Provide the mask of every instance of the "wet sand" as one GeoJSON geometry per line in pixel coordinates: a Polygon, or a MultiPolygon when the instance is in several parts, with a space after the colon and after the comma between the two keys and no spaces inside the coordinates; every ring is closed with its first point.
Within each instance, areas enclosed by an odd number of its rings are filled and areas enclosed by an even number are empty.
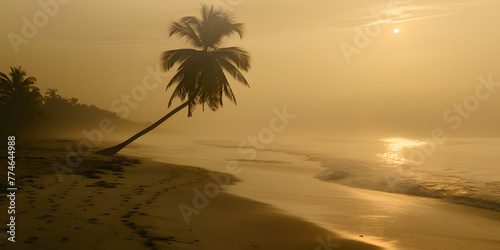
{"type": "MultiPolygon", "coordinates": [[[[500,227],[500,213],[485,209],[455,204],[438,199],[377,191],[350,187],[336,183],[322,181],[313,177],[324,170],[317,162],[308,160],[305,156],[286,154],[282,152],[262,151],[255,161],[245,160],[237,161],[242,172],[236,176],[240,181],[235,185],[227,186],[226,191],[231,194],[269,204],[276,208],[331,231],[342,237],[375,245],[388,249],[499,249],[500,245],[498,234],[500,227]]],[[[145,145],[126,150],[127,155],[147,155],[158,161],[170,162],[195,166],[202,166],[212,171],[224,171],[227,162],[241,158],[236,148],[205,146],[187,144],[173,154],[158,154],[161,148],[145,145]]],[[[180,146],[177,145],[168,151],[174,150],[180,146]]]]}
{"type": "MultiPolygon", "coordinates": [[[[41,141],[20,145],[17,151],[16,184],[19,189],[16,194],[16,243],[8,242],[3,234],[0,246],[12,249],[232,249],[379,249],[369,244],[345,238],[269,205],[259,202],[229,194],[221,186],[218,194],[213,188],[213,195],[201,209],[196,209],[192,199],[197,195],[195,189],[204,193],[208,183],[213,187],[215,173],[201,168],[161,163],[142,158],[136,159],[122,156],[112,157],[89,155],[59,182],[50,164],[55,161],[64,162],[66,157],[65,145],[75,145],[74,141],[41,141]],[[189,217],[188,224],[179,209],[179,204],[185,204],[198,211],[189,217]]],[[[7,203],[6,195],[2,195],[0,206],[6,211],[7,203]]],[[[230,185],[238,185],[237,180],[232,178],[230,185]]],[[[4,220],[9,219],[4,212],[4,220]]],[[[5,172],[0,177],[5,179],[5,172]]]]}

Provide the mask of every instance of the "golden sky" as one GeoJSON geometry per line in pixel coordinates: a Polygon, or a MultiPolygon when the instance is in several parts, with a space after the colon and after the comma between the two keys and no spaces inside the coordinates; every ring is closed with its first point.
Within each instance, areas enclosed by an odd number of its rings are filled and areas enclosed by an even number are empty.
{"type": "MultiPolygon", "coordinates": [[[[433,128],[440,127],[457,136],[500,136],[500,88],[481,100],[457,130],[452,129],[454,113],[448,113],[448,123],[442,116],[456,104],[461,105],[470,96],[475,96],[480,76],[500,81],[500,33],[498,29],[500,2],[492,0],[458,1],[402,1],[262,0],[217,0],[208,2],[231,8],[238,21],[245,23],[246,32],[242,41],[236,37],[227,41],[228,46],[242,46],[252,54],[252,70],[246,75],[252,88],[246,88],[233,81],[233,87],[238,103],[237,107],[227,101],[223,109],[215,112],[198,108],[192,118],[186,118],[187,111],[166,122],[162,127],[184,132],[216,135],[233,131],[235,135],[246,135],[266,126],[273,115],[272,109],[287,106],[288,112],[298,115],[286,132],[293,135],[304,134],[318,136],[429,136],[433,128]]],[[[41,0],[51,4],[48,12],[35,1],[1,0],[2,15],[0,47],[1,51],[0,71],[7,72],[9,66],[22,66],[31,76],[35,76],[43,93],[48,88],[57,88],[63,97],[77,97],[81,102],[107,109],[125,104],[120,100],[143,83],[143,78],[149,74],[147,68],[156,68],[162,51],[190,46],[175,38],[169,38],[167,30],[170,23],[186,15],[198,15],[201,1],[185,0],[112,0],[41,0]],[[33,37],[28,38],[22,33],[27,21],[40,24],[35,31],[23,32],[33,37]],[[13,34],[25,38],[27,43],[12,44],[13,34]],[[45,21],[41,10],[49,17],[45,21]]],[[[146,97],[129,108],[128,118],[141,121],[155,121],[168,111],[167,104],[171,92],[165,92],[165,87],[171,73],[164,75],[163,81],[156,87],[146,92],[146,97]]]]}

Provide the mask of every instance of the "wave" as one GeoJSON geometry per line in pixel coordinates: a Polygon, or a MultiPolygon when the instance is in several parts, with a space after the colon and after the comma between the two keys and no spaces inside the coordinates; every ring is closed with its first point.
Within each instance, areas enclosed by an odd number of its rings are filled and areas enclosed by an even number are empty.
{"type": "MultiPolygon", "coordinates": [[[[500,182],[476,182],[453,176],[438,175],[428,172],[419,171],[407,161],[397,161],[401,164],[389,164],[384,161],[368,160],[362,160],[322,154],[318,154],[316,150],[293,150],[285,146],[281,148],[275,144],[274,147],[261,150],[268,152],[284,153],[290,156],[305,156],[308,161],[319,162],[326,169],[314,177],[321,180],[337,183],[352,187],[374,190],[385,192],[441,199],[454,203],[497,211],[500,211],[500,182]]],[[[239,148],[238,144],[233,142],[209,140],[197,140],[194,144],[230,149],[239,148]]],[[[262,163],[287,163],[281,158],[247,160],[241,159],[234,159],[240,161],[250,161],[262,163]]],[[[455,142],[462,145],[469,142],[455,142]]],[[[369,141],[363,143],[381,143],[369,141]]],[[[397,155],[405,159],[406,155],[397,155]]],[[[248,146],[244,148],[252,148],[248,146]]]]}
{"type": "Polygon", "coordinates": [[[310,160],[319,161],[326,169],[315,177],[321,180],[333,182],[353,187],[395,193],[441,199],[454,203],[481,208],[497,211],[500,211],[500,182],[491,182],[487,183],[475,182],[452,176],[440,176],[425,172],[415,171],[411,165],[389,165],[375,162],[336,158],[315,156],[309,158],[310,160]]]}
{"type": "Polygon", "coordinates": [[[233,161],[247,162],[264,163],[281,164],[291,164],[290,162],[277,160],[257,160],[241,159],[233,159],[233,161]]]}

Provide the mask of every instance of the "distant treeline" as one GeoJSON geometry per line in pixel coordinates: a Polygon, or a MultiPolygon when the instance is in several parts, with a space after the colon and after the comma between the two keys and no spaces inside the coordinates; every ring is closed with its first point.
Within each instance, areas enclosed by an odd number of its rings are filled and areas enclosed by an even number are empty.
{"type": "Polygon", "coordinates": [[[112,125],[115,129],[113,132],[114,135],[131,130],[135,131],[144,127],[146,124],[123,119],[113,112],[99,108],[94,105],[90,105],[78,103],[78,99],[74,98],[64,98],[57,94],[57,89],[48,89],[44,96],[40,93],[40,89],[35,86],[36,80],[34,77],[26,77],[26,72],[20,68],[10,67],[11,71],[8,75],[0,72],[0,136],[12,136],[12,135],[26,139],[38,138],[43,139],[56,139],[67,138],[71,139],[84,137],[83,130],[89,131],[99,128],[100,122],[104,119],[110,119],[112,125]]]}
{"type": "Polygon", "coordinates": [[[24,136],[31,138],[33,137],[38,138],[76,138],[83,137],[83,130],[89,131],[94,129],[98,129],[102,120],[107,119],[111,120],[112,124],[116,129],[119,134],[121,131],[136,130],[143,128],[146,124],[131,121],[120,117],[115,113],[110,111],[98,108],[94,105],[80,104],[76,98],[67,98],[57,97],[51,98],[46,96],[44,104],[41,108],[42,118],[33,121],[26,127],[24,136]]]}

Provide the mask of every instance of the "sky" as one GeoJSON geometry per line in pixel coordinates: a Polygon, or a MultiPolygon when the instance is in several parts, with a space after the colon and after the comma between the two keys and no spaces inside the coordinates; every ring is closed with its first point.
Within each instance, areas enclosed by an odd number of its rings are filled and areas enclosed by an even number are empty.
{"type": "Polygon", "coordinates": [[[168,25],[184,16],[198,15],[201,3],[214,4],[234,13],[237,21],[245,24],[244,38],[234,37],[226,41],[225,46],[241,46],[252,55],[252,69],[245,75],[250,84],[249,89],[234,81],[230,81],[239,105],[226,101],[223,108],[215,112],[199,107],[190,119],[185,110],[161,126],[172,132],[210,137],[229,135],[243,138],[268,127],[276,109],[296,115],[284,131],[282,136],[343,137],[429,137],[434,129],[442,128],[448,136],[467,137],[500,137],[500,86],[494,84],[500,81],[500,35],[498,31],[500,2],[492,0],[420,1],[416,0],[386,1],[363,0],[349,1],[319,0],[214,0],[201,2],[192,0],[105,0],[47,0],[35,1],[1,0],[0,7],[4,11],[0,25],[1,72],[7,72],[10,66],[22,66],[30,76],[35,76],[42,92],[49,88],[56,88],[63,97],[77,97],[80,102],[115,111],[120,110],[123,117],[138,121],[155,121],[170,110],[167,106],[171,91],[165,91],[166,84],[174,72],[155,73],[161,53],[166,50],[189,47],[183,40],[168,36],[168,25]],[[127,105],[122,96],[136,96],[132,104],[127,105]]]}

